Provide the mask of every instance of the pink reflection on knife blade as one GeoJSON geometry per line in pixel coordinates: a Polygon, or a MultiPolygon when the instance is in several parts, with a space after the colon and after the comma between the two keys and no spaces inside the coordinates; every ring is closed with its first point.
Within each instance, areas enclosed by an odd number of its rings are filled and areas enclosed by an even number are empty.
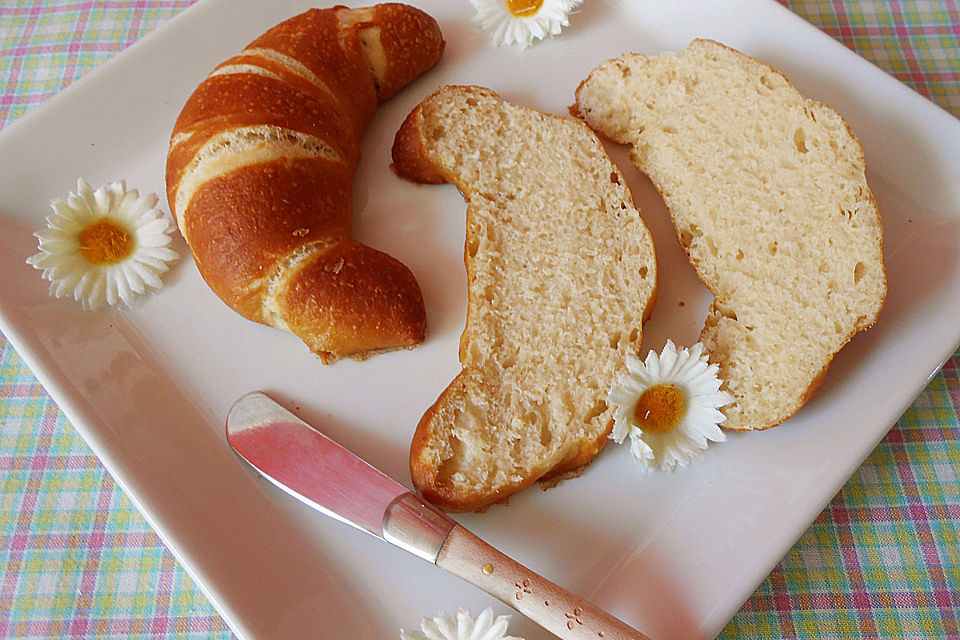
{"type": "Polygon", "coordinates": [[[343,447],[303,423],[277,421],[263,423],[227,434],[231,446],[264,475],[288,492],[325,513],[382,538],[382,520],[384,512],[389,503],[408,490],[343,447]]]}

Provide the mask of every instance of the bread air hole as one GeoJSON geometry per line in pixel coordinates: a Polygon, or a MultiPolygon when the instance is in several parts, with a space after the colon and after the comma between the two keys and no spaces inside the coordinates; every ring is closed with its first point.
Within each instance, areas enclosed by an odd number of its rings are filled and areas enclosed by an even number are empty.
{"type": "Polygon", "coordinates": [[[808,149],[805,143],[805,132],[802,127],[797,128],[794,134],[794,142],[798,151],[803,154],[807,154],[808,149]]]}
{"type": "Polygon", "coordinates": [[[738,321],[738,316],[732,308],[716,303],[715,306],[720,315],[723,317],[733,321],[738,321]]]}
{"type": "Polygon", "coordinates": [[[605,401],[601,399],[594,403],[594,404],[584,418],[584,423],[589,424],[596,418],[603,414],[607,409],[607,405],[605,401]]]}
{"type": "Polygon", "coordinates": [[[451,436],[450,444],[452,455],[441,463],[438,469],[438,479],[442,481],[448,480],[452,475],[458,471],[458,461],[461,457],[465,449],[463,442],[455,436],[451,436]]]}
{"type": "Polygon", "coordinates": [[[860,282],[864,274],[865,268],[865,264],[862,262],[858,262],[855,266],[853,275],[855,284],[860,282]]]}
{"type": "Polygon", "coordinates": [[[542,447],[546,448],[550,446],[552,442],[553,436],[549,428],[549,424],[542,424],[540,427],[540,442],[542,447]]]}
{"type": "Polygon", "coordinates": [[[719,254],[719,250],[713,239],[711,237],[707,237],[706,242],[707,248],[709,252],[712,256],[716,256],[719,254]]]}
{"type": "Polygon", "coordinates": [[[703,235],[702,230],[695,224],[691,224],[680,230],[679,242],[685,247],[690,247],[694,239],[703,235]]]}
{"type": "Polygon", "coordinates": [[[474,236],[470,238],[467,244],[467,249],[468,255],[472,258],[476,257],[479,249],[479,238],[474,236]]]}

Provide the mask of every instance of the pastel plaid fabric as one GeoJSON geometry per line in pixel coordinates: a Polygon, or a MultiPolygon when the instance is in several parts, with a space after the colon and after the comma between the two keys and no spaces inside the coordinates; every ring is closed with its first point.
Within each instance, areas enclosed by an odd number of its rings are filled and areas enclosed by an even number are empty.
{"type": "MultiPolygon", "coordinates": [[[[9,344],[0,335],[0,470],[3,487],[0,510],[0,638],[231,638],[230,631],[73,430],[9,344]]],[[[833,501],[725,629],[723,638],[960,638],[960,418],[960,352],[947,364],[833,501]]],[[[0,0],[0,128],[190,5],[192,0],[122,1],[62,1],[0,0]]],[[[784,5],[955,114],[960,114],[960,11],[957,1],[785,1],[784,5]]]]}

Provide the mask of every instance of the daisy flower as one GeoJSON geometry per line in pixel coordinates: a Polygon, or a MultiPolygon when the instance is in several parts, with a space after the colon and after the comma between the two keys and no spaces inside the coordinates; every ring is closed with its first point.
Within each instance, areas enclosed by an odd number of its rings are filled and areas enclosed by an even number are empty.
{"type": "Polygon", "coordinates": [[[582,0],[470,0],[477,12],[473,19],[485,29],[492,30],[492,42],[504,46],[517,44],[524,50],[535,40],[559,34],[563,27],[569,26],[568,14],[581,4],[582,0]]]}
{"type": "Polygon", "coordinates": [[[609,393],[608,402],[615,406],[614,425],[610,438],[621,444],[629,435],[632,454],[645,472],[655,468],[673,470],[676,465],[686,466],[692,458],[701,456],[709,441],[722,442],[727,438],[718,425],[726,419],[720,408],[733,402],[733,396],[720,388],[722,381],[717,377],[718,365],[709,364],[702,343],[678,350],[669,339],[660,354],[650,350],[644,363],[634,356],[627,356],[627,371],[609,393]]]}
{"type": "Polygon", "coordinates": [[[130,305],[135,297],[150,288],[158,288],[162,285],[160,276],[178,256],[170,247],[172,225],[156,207],[158,199],[153,193],[140,197],[137,190],[127,190],[123,181],[111,183],[94,191],[84,180],[79,179],[76,193],[70,192],[66,200],[56,199],[50,203],[55,214],[47,218],[47,227],[33,234],[39,239],[39,253],[27,258],[27,263],[42,271],[42,278],[51,281],[50,293],[58,298],[71,296],[89,310],[98,309],[105,303],[113,306],[130,305]]]}
{"type": "Polygon", "coordinates": [[[510,616],[506,615],[494,616],[492,608],[487,608],[474,620],[469,611],[462,609],[458,611],[456,618],[444,613],[434,618],[423,618],[421,624],[421,632],[401,630],[401,640],[522,640],[522,638],[505,635],[510,616]]]}

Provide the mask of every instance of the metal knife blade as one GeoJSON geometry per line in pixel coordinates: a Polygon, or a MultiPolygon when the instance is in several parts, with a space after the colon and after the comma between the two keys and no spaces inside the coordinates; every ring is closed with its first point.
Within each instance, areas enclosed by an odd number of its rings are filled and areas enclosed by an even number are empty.
{"type": "Polygon", "coordinates": [[[232,407],[227,418],[227,439],[232,448],[265,477],[285,492],[328,515],[408,550],[433,562],[454,522],[401,485],[309,425],[262,393],[254,392],[241,397],[232,407]]]}
{"type": "Polygon", "coordinates": [[[532,619],[564,640],[650,640],[643,635],[609,614],[526,568],[478,538],[421,498],[322,434],[263,394],[255,392],[244,396],[234,404],[227,417],[227,440],[234,450],[269,480],[289,494],[326,514],[394,544],[423,558],[483,589],[532,619]]]}

